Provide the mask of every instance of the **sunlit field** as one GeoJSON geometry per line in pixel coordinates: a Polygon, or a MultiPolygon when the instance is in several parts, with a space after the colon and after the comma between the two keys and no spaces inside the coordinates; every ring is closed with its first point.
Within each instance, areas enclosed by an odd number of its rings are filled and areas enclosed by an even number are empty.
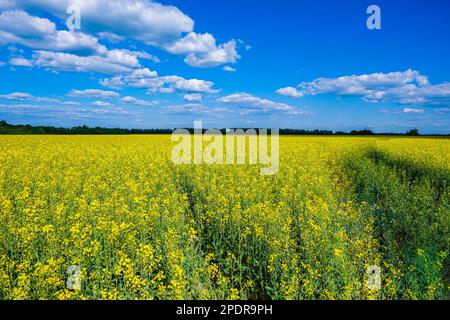
{"type": "Polygon", "coordinates": [[[259,166],[243,165],[174,165],[171,160],[172,144],[170,136],[0,136],[0,299],[447,299],[449,286],[450,164],[450,140],[418,138],[281,137],[279,173],[272,176],[261,175],[259,166]],[[69,266],[80,266],[81,290],[70,290],[67,285],[69,266]],[[382,286],[378,289],[368,285],[370,266],[379,266],[382,286]]]}

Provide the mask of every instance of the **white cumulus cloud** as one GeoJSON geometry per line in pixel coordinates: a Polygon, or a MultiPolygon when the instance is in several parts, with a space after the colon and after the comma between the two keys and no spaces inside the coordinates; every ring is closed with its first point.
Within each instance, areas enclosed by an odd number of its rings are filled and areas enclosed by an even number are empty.
{"type": "Polygon", "coordinates": [[[41,97],[37,97],[31,94],[22,92],[16,92],[8,94],[0,95],[0,98],[8,100],[19,101],[23,101],[42,102],[59,102],[59,100],[51,98],[41,97]]]}
{"type": "Polygon", "coordinates": [[[307,114],[302,110],[287,104],[275,102],[270,100],[257,97],[252,95],[248,93],[237,93],[231,95],[225,96],[218,99],[218,101],[228,105],[232,105],[238,107],[253,109],[255,111],[259,110],[264,111],[281,111],[286,112],[292,114],[307,114]]]}
{"type": "Polygon", "coordinates": [[[15,66],[31,67],[33,66],[32,62],[24,58],[12,58],[9,60],[9,64],[15,66]]]}
{"type": "Polygon", "coordinates": [[[82,13],[82,27],[94,33],[107,31],[111,35],[138,40],[151,45],[165,43],[167,40],[179,38],[181,34],[193,31],[194,21],[174,6],[169,6],[154,2],[150,0],[37,0],[24,0],[16,3],[17,5],[25,9],[36,9],[44,10],[65,20],[67,16],[66,9],[71,5],[77,5],[82,13]]]}
{"type": "Polygon", "coordinates": [[[137,66],[133,57],[131,56],[129,60],[121,61],[117,54],[113,54],[112,56],[79,56],[74,54],[48,51],[38,51],[33,54],[34,65],[56,71],[81,72],[90,72],[106,74],[116,74],[133,73],[133,66],[137,66]]]}
{"type": "Polygon", "coordinates": [[[230,66],[224,66],[223,69],[224,71],[231,72],[236,72],[236,69],[230,66]]]}
{"type": "Polygon", "coordinates": [[[111,88],[121,88],[125,86],[133,88],[145,89],[154,93],[172,93],[178,90],[179,91],[195,93],[216,93],[218,90],[213,89],[214,83],[210,81],[195,79],[188,79],[178,76],[158,76],[156,72],[151,71],[148,69],[142,69],[134,72],[130,75],[101,80],[100,83],[106,87],[111,88]]]}
{"type": "Polygon", "coordinates": [[[99,82],[103,87],[116,90],[121,90],[122,88],[125,84],[120,76],[116,76],[116,77],[101,79],[99,82]]]}
{"type": "Polygon", "coordinates": [[[408,114],[419,114],[424,113],[424,110],[422,109],[405,108],[404,108],[403,111],[403,113],[408,114]]]}
{"type": "Polygon", "coordinates": [[[275,92],[281,95],[293,97],[298,98],[298,97],[302,97],[304,94],[295,88],[293,87],[286,87],[278,90],[275,92]]]}
{"type": "MultiPolygon", "coordinates": [[[[218,45],[214,36],[208,33],[199,34],[194,31],[194,21],[175,6],[165,5],[149,0],[24,0],[10,3],[6,7],[24,10],[32,10],[37,9],[57,17],[63,22],[67,17],[66,9],[71,5],[75,5],[79,7],[82,14],[82,31],[90,34],[90,38],[80,32],[74,33],[80,37],[77,42],[66,39],[67,43],[80,44],[90,41],[89,46],[93,47],[97,36],[114,43],[123,42],[127,39],[133,39],[148,45],[160,47],[173,54],[185,56],[185,63],[195,67],[213,67],[228,63],[235,63],[240,57],[236,49],[236,41],[232,40],[218,45]]],[[[53,24],[47,19],[39,20],[46,34],[53,34],[53,38],[68,38],[70,34],[65,31],[56,31],[53,24]]],[[[51,50],[47,46],[39,47],[39,42],[22,44],[35,47],[40,50],[51,50]]],[[[57,43],[61,46],[63,41],[52,40],[53,46],[57,43]]],[[[35,20],[35,28],[40,26],[35,20]]],[[[153,61],[160,60],[152,56],[153,61]]]]}
{"type": "Polygon", "coordinates": [[[101,101],[96,101],[92,103],[92,105],[100,107],[112,107],[113,105],[107,102],[101,101]]]}
{"type": "Polygon", "coordinates": [[[158,102],[154,101],[150,101],[138,99],[134,97],[130,96],[125,96],[120,100],[126,103],[141,106],[154,106],[158,105],[158,102]]]}
{"type": "Polygon", "coordinates": [[[18,10],[6,11],[0,14],[0,44],[19,44],[37,50],[46,50],[70,52],[85,52],[102,53],[106,52],[106,48],[98,43],[98,40],[92,36],[80,32],[58,31],[55,24],[47,18],[43,18],[32,16],[26,12],[18,10]]]}
{"type": "Polygon", "coordinates": [[[232,40],[223,44],[217,45],[214,36],[208,33],[200,34],[193,32],[191,32],[184,37],[166,46],[165,49],[169,52],[175,54],[187,54],[185,61],[188,65],[199,67],[213,67],[229,63],[235,63],[240,57],[236,49],[236,41],[232,40]]]}
{"type": "Polygon", "coordinates": [[[117,98],[121,96],[116,92],[112,91],[108,91],[97,89],[93,89],[77,90],[73,89],[68,95],[68,96],[73,97],[94,98],[101,99],[106,99],[117,98]]]}
{"type": "Polygon", "coordinates": [[[184,96],[184,100],[190,102],[199,102],[203,101],[203,98],[201,94],[187,94],[184,96]]]}
{"type": "Polygon", "coordinates": [[[444,83],[435,85],[430,83],[427,76],[422,75],[420,72],[410,69],[403,72],[378,73],[359,75],[344,76],[336,78],[319,78],[310,82],[302,82],[297,88],[289,87],[280,89],[276,92],[283,95],[295,97],[300,97],[309,95],[330,94],[338,96],[352,96],[361,97],[365,100],[371,102],[393,101],[395,103],[403,105],[407,104],[414,105],[450,105],[450,83],[444,83]]]}

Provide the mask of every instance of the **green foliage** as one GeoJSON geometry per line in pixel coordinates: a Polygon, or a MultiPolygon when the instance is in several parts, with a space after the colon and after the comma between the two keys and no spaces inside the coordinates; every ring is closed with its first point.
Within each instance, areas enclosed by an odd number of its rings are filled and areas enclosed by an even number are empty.
{"type": "MultiPolygon", "coordinates": [[[[13,125],[9,124],[5,121],[0,121],[0,135],[109,135],[152,134],[172,134],[173,129],[133,129],[111,128],[80,126],[70,128],[66,128],[47,126],[13,125]]],[[[290,129],[280,129],[278,134],[288,136],[302,135],[315,136],[329,136],[336,135],[341,136],[345,135],[356,136],[364,136],[387,135],[400,136],[405,134],[389,133],[375,133],[368,129],[362,130],[353,130],[349,133],[338,131],[337,133],[330,130],[318,130],[290,129]]],[[[418,136],[420,132],[416,129],[406,133],[406,135],[413,136],[418,136]]],[[[191,134],[195,133],[193,128],[186,128],[191,134]]],[[[223,134],[226,134],[226,129],[220,129],[223,134]]],[[[204,128],[203,132],[207,130],[204,128]]]]}
{"type": "Polygon", "coordinates": [[[365,152],[346,158],[344,166],[347,174],[353,185],[359,201],[368,202],[371,206],[371,213],[375,219],[375,237],[379,240],[384,264],[386,282],[383,293],[386,298],[393,299],[443,299],[448,298],[448,284],[450,236],[449,232],[450,224],[450,202],[448,181],[450,181],[450,172],[444,168],[436,167],[432,165],[418,165],[410,160],[397,158],[384,151],[371,147],[365,152]]]}
{"type": "Polygon", "coordinates": [[[417,129],[413,129],[409,131],[405,134],[411,136],[416,136],[420,135],[419,132],[419,130],[417,129]]]}

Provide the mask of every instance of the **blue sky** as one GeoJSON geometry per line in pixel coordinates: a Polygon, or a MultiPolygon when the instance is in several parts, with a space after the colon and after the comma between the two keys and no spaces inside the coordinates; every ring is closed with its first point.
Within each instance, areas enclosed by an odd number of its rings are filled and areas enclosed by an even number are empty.
{"type": "Polygon", "coordinates": [[[347,130],[368,128],[380,132],[403,132],[418,127],[423,133],[450,133],[450,4],[447,0],[423,1],[363,1],[359,0],[333,1],[274,1],[238,0],[216,1],[196,0],[156,1],[144,0],[0,0],[0,119],[13,123],[64,126],[80,125],[139,128],[161,128],[192,127],[194,120],[203,120],[205,127],[255,127],[347,130]],[[369,30],[366,25],[368,5],[377,4],[381,10],[381,30],[369,30]],[[70,31],[65,23],[70,15],[65,11],[71,6],[80,10],[81,28],[70,31]]]}

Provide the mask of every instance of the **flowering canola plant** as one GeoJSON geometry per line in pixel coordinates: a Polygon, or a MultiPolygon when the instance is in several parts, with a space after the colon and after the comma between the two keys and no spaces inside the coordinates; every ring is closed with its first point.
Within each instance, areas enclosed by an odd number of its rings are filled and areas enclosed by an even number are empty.
{"type": "Polygon", "coordinates": [[[259,167],[251,165],[174,165],[171,160],[172,143],[169,135],[155,136],[0,136],[0,299],[364,299],[440,299],[448,297],[449,205],[450,141],[445,139],[411,139],[312,137],[280,137],[280,171],[274,176],[261,176],[259,167]],[[367,268],[375,265],[381,268],[381,289],[367,287],[367,268]],[[68,289],[68,266],[79,266],[80,290],[68,289]]]}

